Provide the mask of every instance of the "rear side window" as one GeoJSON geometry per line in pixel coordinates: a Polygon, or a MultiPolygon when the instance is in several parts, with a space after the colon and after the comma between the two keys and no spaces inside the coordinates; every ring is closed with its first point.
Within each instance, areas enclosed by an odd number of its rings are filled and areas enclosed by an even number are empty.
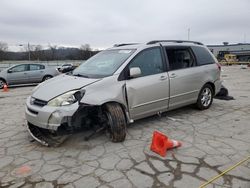
{"type": "Polygon", "coordinates": [[[194,56],[192,54],[190,50],[190,48],[166,48],[166,52],[168,57],[169,67],[170,70],[175,70],[187,68],[194,67],[196,65],[194,56]]]}
{"type": "Polygon", "coordinates": [[[40,69],[45,69],[45,66],[44,65],[40,65],[40,69]]]}
{"type": "Polygon", "coordinates": [[[197,64],[199,65],[203,65],[215,63],[215,60],[214,59],[207,49],[203,47],[193,46],[192,49],[194,52],[197,60],[197,64]]]}
{"type": "Polygon", "coordinates": [[[44,69],[46,67],[44,65],[36,64],[30,64],[30,69],[31,71],[44,69]]]}

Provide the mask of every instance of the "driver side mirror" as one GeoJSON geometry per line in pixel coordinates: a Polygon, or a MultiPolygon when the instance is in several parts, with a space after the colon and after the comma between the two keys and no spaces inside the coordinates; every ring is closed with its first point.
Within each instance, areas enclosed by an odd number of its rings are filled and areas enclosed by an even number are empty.
{"type": "Polygon", "coordinates": [[[133,67],[129,69],[129,74],[130,78],[135,78],[141,76],[141,69],[138,67],[133,67]]]}
{"type": "Polygon", "coordinates": [[[13,72],[13,71],[11,69],[6,72],[11,73],[13,72]]]}

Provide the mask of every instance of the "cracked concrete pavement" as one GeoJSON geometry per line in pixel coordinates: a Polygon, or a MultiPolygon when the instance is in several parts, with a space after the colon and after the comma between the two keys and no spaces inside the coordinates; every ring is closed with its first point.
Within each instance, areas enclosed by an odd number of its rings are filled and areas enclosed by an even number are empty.
{"type": "MultiPolygon", "coordinates": [[[[7,93],[0,92],[0,187],[48,188],[59,187],[71,188],[78,187],[122,187],[126,188],[133,187],[198,187],[203,183],[244,158],[250,155],[250,69],[240,69],[240,66],[223,67],[222,77],[225,81],[224,85],[228,88],[230,93],[236,100],[226,101],[215,99],[210,109],[203,111],[197,110],[191,106],[186,107],[157,116],[150,117],[136,122],[128,127],[126,141],[122,143],[111,143],[103,133],[88,141],[84,141],[84,136],[89,133],[79,133],[68,138],[60,147],[50,148],[42,146],[38,143],[32,141],[25,127],[24,106],[26,98],[31,92],[34,87],[25,87],[13,88],[7,93]],[[183,142],[183,147],[168,151],[166,157],[161,157],[149,150],[153,130],[159,130],[172,138],[183,142]]],[[[233,187],[250,188],[250,161],[247,161],[206,187],[233,187]]]]}

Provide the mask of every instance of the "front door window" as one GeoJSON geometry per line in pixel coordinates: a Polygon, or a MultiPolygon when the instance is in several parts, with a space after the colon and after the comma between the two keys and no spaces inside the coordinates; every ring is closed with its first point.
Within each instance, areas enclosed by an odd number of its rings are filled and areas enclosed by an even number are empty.
{"type": "Polygon", "coordinates": [[[139,67],[141,70],[142,76],[147,76],[164,72],[163,62],[162,61],[161,52],[159,48],[152,48],[141,52],[140,54],[135,57],[129,65],[129,69],[133,67],[139,67]]]}
{"type": "Polygon", "coordinates": [[[14,67],[10,70],[13,72],[22,72],[27,71],[27,65],[19,65],[14,67]]]}

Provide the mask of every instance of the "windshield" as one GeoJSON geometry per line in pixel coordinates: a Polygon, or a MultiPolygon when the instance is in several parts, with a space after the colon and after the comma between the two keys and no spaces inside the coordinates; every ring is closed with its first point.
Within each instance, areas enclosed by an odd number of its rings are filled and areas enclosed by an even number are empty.
{"type": "Polygon", "coordinates": [[[126,60],[129,56],[130,57],[135,50],[127,49],[117,49],[115,50],[106,50],[99,53],[88,60],[73,71],[73,75],[78,76],[93,78],[100,78],[112,75],[126,60]]]}

